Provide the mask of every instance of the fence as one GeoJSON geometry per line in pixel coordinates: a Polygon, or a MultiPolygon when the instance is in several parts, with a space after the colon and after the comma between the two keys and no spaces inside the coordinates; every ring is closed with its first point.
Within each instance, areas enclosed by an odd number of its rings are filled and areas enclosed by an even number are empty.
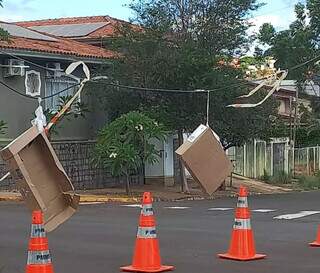
{"type": "MultiPolygon", "coordinates": [[[[67,141],[63,142],[53,142],[52,144],[59,159],[70,179],[76,189],[96,189],[110,187],[123,183],[123,179],[119,179],[111,176],[111,174],[101,166],[97,166],[92,163],[92,157],[93,149],[95,145],[94,141],[67,141]]],[[[0,183],[0,190],[11,190],[15,188],[15,182],[9,177],[0,183]]],[[[143,180],[142,172],[139,172],[138,174],[131,176],[131,184],[141,184],[143,180]]],[[[0,177],[6,174],[7,170],[4,162],[0,160],[0,177]]],[[[7,143],[0,143],[0,149],[4,147],[7,143]]]]}
{"type": "Polygon", "coordinates": [[[301,148],[295,149],[294,155],[295,159],[295,174],[298,175],[313,175],[320,171],[320,146],[315,146],[317,147],[313,147],[301,148]]]}
{"type": "Polygon", "coordinates": [[[295,148],[294,150],[290,147],[288,138],[279,138],[278,139],[274,139],[269,143],[262,141],[253,141],[241,147],[234,147],[228,150],[228,155],[234,163],[234,172],[241,175],[253,178],[260,178],[266,174],[271,176],[280,173],[294,174],[295,176],[302,175],[313,175],[320,170],[320,147],[295,148]]]}

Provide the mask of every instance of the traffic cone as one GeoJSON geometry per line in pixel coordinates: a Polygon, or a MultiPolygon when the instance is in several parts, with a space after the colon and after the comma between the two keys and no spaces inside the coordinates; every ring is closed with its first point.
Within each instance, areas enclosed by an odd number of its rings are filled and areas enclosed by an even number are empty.
{"type": "Polygon", "coordinates": [[[266,255],[260,254],[256,254],[254,239],[253,230],[251,229],[250,216],[250,211],[248,207],[248,203],[247,199],[248,193],[245,187],[241,186],[239,190],[237,206],[235,214],[235,222],[233,228],[231,241],[228,253],[217,255],[221,258],[243,261],[247,261],[252,260],[261,259],[266,257],[266,255]]]}
{"type": "Polygon", "coordinates": [[[145,192],[143,195],[142,206],[136,240],[134,253],[133,258],[132,265],[119,268],[123,271],[134,272],[161,272],[173,270],[175,268],[172,266],[166,266],[161,264],[161,260],[159,247],[159,243],[157,237],[154,217],[152,203],[152,197],[150,192],[145,192]]]}
{"type": "Polygon", "coordinates": [[[318,228],[316,240],[313,242],[308,244],[311,246],[314,247],[320,247],[320,225],[318,228]]]}
{"type": "Polygon", "coordinates": [[[53,273],[53,267],[51,261],[51,256],[48,247],[48,241],[46,237],[46,233],[43,224],[43,216],[41,211],[33,211],[32,216],[32,221],[31,234],[29,242],[28,255],[26,270],[26,273],[53,273]]]}

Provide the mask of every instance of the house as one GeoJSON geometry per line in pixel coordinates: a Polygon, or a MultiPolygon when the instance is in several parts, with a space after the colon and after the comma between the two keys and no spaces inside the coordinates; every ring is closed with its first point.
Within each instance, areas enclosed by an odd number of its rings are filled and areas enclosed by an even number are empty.
{"type": "MultiPolygon", "coordinates": [[[[0,90],[1,95],[0,104],[0,119],[5,121],[8,125],[6,136],[1,136],[3,141],[13,139],[30,126],[30,122],[34,117],[34,112],[38,104],[37,100],[28,98],[15,93],[10,88],[17,90],[22,94],[26,93],[25,81],[28,75],[28,71],[33,71],[40,73],[41,83],[41,88],[40,93],[41,97],[47,97],[79,82],[81,76],[81,71],[77,71],[79,77],[73,77],[65,75],[64,71],[71,62],[82,60],[92,69],[107,64],[115,56],[113,52],[100,48],[73,40],[42,33],[15,24],[1,22],[0,27],[8,32],[11,36],[9,41],[0,41],[0,79],[1,83],[0,90]]],[[[95,110],[95,96],[90,96],[84,92],[79,100],[88,105],[91,110],[87,115],[86,119],[78,119],[77,122],[62,122],[62,128],[57,135],[53,135],[54,139],[67,140],[81,140],[94,138],[94,134],[99,126],[98,121],[102,119],[95,110]]],[[[54,112],[57,108],[59,97],[74,94],[78,87],[74,87],[56,96],[44,100],[42,104],[44,108],[54,112]]]]}
{"type": "MultiPolygon", "coordinates": [[[[288,86],[288,82],[289,81],[285,80],[280,83],[280,88],[273,93],[273,96],[279,103],[278,113],[280,117],[284,120],[289,121],[289,119],[293,117],[292,116],[294,112],[294,102],[296,99],[297,94],[297,90],[295,86],[290,86],[290,89],[288,86]]],[[[259,85],[262,81],[260,80],[258,81],[249,81],[249,84],[253,87],[255,87],[259,85]]],[[[267,92],[271,90],[273,86],[267,84],[262,88],[267,92]]]]}
{"type": "Polygon", "coordinates": [[[123,26],[126,25],[134,28],[138,28],[138,26],[125,21],[107,16],[89,16],[85,17],[75,17],[52,19],[32,21],[16,22],[17,25],[48,34],[57,36],[62,38],[66,38],[83,43],[100,47],[103,47],[105,39],[111,38],[116,36],[119,26],[123,26]]]}
{"type": "MultiPolygon", "coordinates": [[[[30,92],[47,98],[42,101],[43,109],[56,112],[60,96],[72,95],[79,89],[75,86],[84,76],[81,68],[74,72],[75,76],[69,76],[64,73],[65,69],[73,62],[83,60],[92,71],[103,66],[108,68],[116,56],[114,52],[97,46],[97,38],[89,37],[86,43],[79,39],[53,35],[28,28],[12,23],[0,22],[0,27],[10,33],[10,41],[0,40],[0,119],[7,123],[7,129],[5,135],[0,135],[0,149],[31,126],[31,121],[35,116],[34,112],[38,106],[38,101],[27,96],[30,92]],[[58,95],[55,94],[69,88],[58,95]]],[[[71,120],[65,119],[58,123],[58,134],[51,134],[55,150],[61,162],[73,183],[76,189],[90,189],[103,188],[119,183],[104,168],[92,164],[92,154],[97,131],[107,122],[107,116],[98,108],[100,104],[94,90],[86,87],[77,101],[87,105],[90,110],[83,119],[71,120]]],[[[15,189],[15,182],[9,177],[0,183],[0,189],[15,189]]],[[[0,179],[7,173],[7,168],[0,159],[0,179]]],[[[137,174],[131,177],[132,183],[142,183],[141,175],[137,174]]],[[[104,27],[108,29],[107,23],[104,27]]]]}

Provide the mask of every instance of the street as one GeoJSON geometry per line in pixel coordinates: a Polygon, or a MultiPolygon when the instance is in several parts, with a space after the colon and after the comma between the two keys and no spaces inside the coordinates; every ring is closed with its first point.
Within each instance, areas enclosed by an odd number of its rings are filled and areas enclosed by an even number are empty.
{"type": "MultiPolygon", "coordinates": [[[[319,272],[320,266],[320,249],[308,247],[308,243],[316,239],[317,226],[320,222],[320,192],[310,192],[249,197],[249,205],[252,210],[251,222],[255,234],[257,253],[267,253],[267,259],[250,262],[239,262],[218,259],[216,255],[225,252],[228,248],[234,217],[232,208],[236,205],[236,198],[229,198],[207,201],[161,202],[153,204],[157,222],[157,231],[160,245],[163,264],[176,266],[176,273],[192,273],[231,272],[235,273],[268,272],[281,273],[285,272],[298,273],[306,273],[319,272]],[[272,219],[287,214],[293,215],[290,220],[272,219]],[[307,211],[306,215],[297,213],[307,211]]],[[[66,223],[48,235],[49,241],[49,247],[52,254],[55,272],[66,273],[96,273],[119,272],[119,267],[131,263],[133,249],[140,210],[137,206],[125,206],[121,204],[103,204],[81,205],[77,213],[66,223]]],[[[31,223],[30,214],[23,204],[7,203],[0,203],[0,210],[1,223],[0,228],[0,263],[1,273],[7,273],[24,272],[31,223]]]]}

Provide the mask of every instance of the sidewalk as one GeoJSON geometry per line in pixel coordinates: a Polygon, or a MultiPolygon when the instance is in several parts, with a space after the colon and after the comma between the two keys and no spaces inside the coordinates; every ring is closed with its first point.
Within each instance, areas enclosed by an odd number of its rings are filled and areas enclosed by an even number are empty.
{"type": "MultiPolygon", "coordinates": [[[[211,196],[204,194],[196,183],[189,183],[190,193],[181,193],[181,189],[180,186],[169,187],[165,187],[161,184],[157,183],[138,186],[132,186],[132,196],[127,196],[124,188],[116,187],[118,188],[111,188],[92,190],[80,190],[76,192],[81,195],[80,202],[83,203],[94,203],[99,202],[103,203],[108,202],[135,203],[140,202],[141,195],[144,191],[148,191],[152,192],[155,201],[168,201],[191,200],[214,199],[236,195],[238,187],[241,185],[247,186],[251,195],[259,194],[272,194],[287,193],[293,191],[291,189],[272,185],[235,175],[233,178],[233,183],[232,187],[228,187],[230,182],[228,180],[226,190],[222,191],[218,191],[211,196]]],[[[21,195],[17,192],[0,192],[0,201],[22,201],[21,195]]]]}

